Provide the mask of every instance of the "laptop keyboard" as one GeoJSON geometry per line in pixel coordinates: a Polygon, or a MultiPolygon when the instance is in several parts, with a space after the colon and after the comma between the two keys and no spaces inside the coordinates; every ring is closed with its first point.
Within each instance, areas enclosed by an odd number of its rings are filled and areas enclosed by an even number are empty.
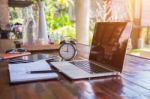
{"type": "Polygon", "coordinates": [[[89,73],[93,73],[91,74],[96,73],[101,73],[106,72],[104,73],[108,72],[112,72],[106,69],[96,65],[88,61],[72,61],[74,62],[69,62],[72,64],[85,71],[89,73]]]}

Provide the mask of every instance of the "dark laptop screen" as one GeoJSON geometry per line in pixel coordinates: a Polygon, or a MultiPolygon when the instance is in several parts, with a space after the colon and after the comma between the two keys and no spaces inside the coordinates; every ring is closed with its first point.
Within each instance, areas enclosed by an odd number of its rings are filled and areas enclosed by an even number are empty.
{"type": "Polygon", "coordinates": [[[93,37],[89,59],[96,62],[101,64],[110,68],[121,72],[122,71],[124,59],[127,45],[128,39],[130,37],[131,29],[131,24],[126,22],[100,22],[95,25],[95,29],[93,37]]]}

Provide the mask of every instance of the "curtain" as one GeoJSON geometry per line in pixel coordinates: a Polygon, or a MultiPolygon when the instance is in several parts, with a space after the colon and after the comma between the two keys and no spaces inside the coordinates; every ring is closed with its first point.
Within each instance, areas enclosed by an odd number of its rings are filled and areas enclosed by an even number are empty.
{"type": "Polygon", "coordinates": [[[134,0],[125,0],[126,10],[128,14],[129,19],[132,23],[134,20],[134,0]]]}

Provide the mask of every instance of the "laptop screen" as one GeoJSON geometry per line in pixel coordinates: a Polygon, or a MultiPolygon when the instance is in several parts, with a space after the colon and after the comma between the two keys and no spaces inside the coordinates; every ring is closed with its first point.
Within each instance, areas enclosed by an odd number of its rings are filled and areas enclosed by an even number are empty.
{"type": "Polygon", "coordinates": [[[120,72],[122,71],[124,59],[127,45],[128,41],[129,36],[130,38],[131,28],[131,24],[127,22],[98,22],[100,23],[96,23],[95,27],[94,36],[93,34],[93,39],[91,47],[89,59],[98,63],[102,64],[103,66],[107,66],[109,68],[120,72]]]}

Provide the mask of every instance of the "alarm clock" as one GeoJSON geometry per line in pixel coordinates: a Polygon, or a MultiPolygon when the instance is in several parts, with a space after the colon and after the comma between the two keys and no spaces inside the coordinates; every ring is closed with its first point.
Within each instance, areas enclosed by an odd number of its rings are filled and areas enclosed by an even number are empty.
{"type": "Polygon", "coordinates": [[[66,42],[67,41],[63,41],[60,43],[61,45],[59,49],[59,55],[60,55],[62,59],[67,60],[67,61],[70,60],[75,57],[77,53],[76,44],[74,41],[70,41],[66,42]]]}

